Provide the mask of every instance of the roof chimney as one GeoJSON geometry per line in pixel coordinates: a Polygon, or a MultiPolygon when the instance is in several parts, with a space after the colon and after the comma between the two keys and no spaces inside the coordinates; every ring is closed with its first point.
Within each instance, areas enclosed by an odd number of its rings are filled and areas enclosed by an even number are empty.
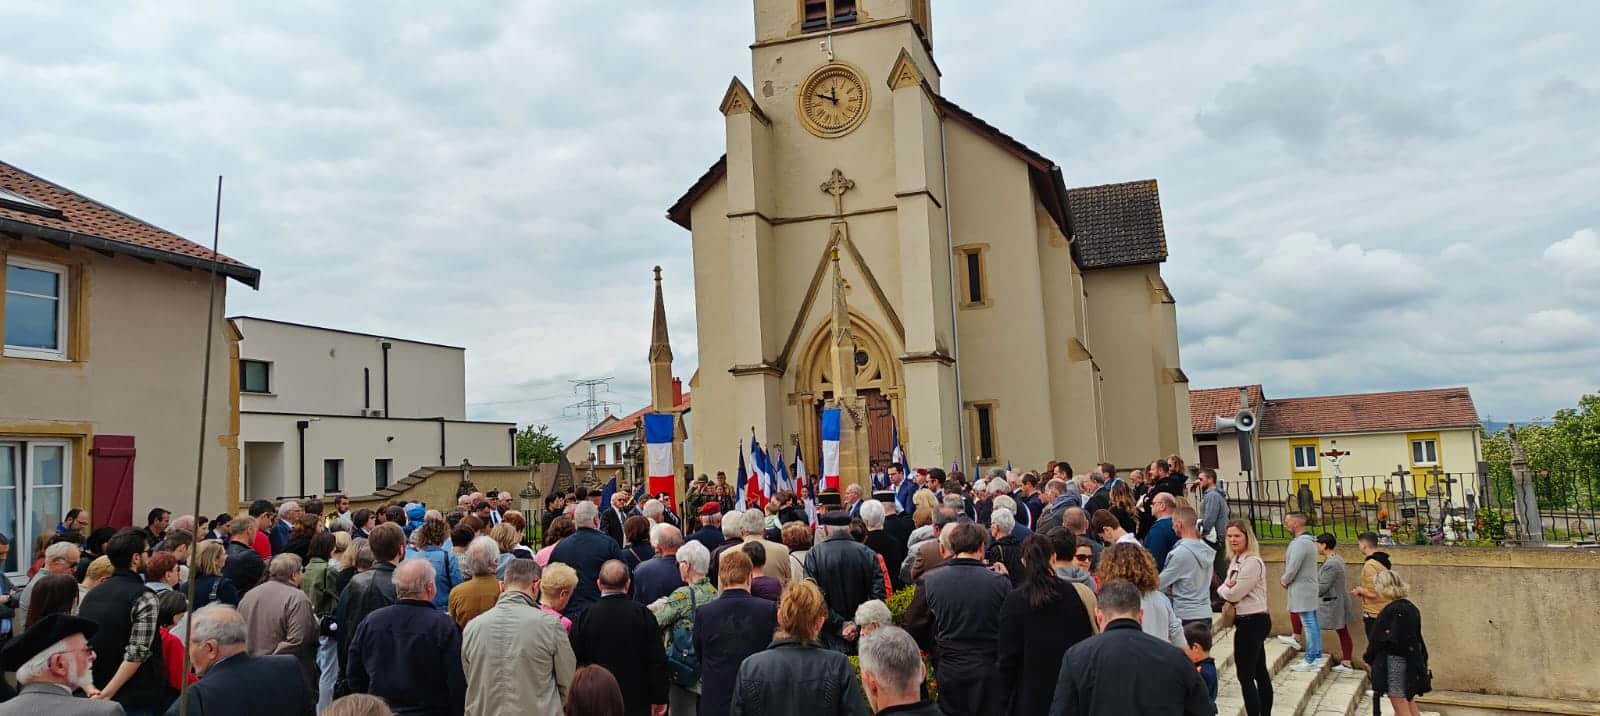
{"type": "Polygon", "coordinates": [[[683,401],[683,396],[682,379],[678,377],[672,377],[672,385],[673,407],[681,405],[683,401]]]}

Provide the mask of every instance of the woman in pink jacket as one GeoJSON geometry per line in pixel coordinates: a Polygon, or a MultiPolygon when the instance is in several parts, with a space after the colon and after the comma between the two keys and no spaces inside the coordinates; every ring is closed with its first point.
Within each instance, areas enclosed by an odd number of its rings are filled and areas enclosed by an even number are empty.
{"type": "Polygon", "coordinates": [[[1225,582],[1218,588],[1218,596],[1235,606],[1234,635],[1234,653],[1236,672],[1248,716],[1271,714],[1273,690],[1265,653],[1264,642],[1272,626],[1267,604],[1266,568],[1260,556],[1258,543],[1249,524],[1243,520],[1233,520],[1227,524],[1226,541],[1232,557],[1225,582]]]}

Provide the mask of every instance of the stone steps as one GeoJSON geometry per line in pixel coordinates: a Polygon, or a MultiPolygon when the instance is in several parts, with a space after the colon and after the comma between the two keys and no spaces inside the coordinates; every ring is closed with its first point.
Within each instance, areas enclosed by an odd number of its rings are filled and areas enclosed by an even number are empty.
{"type": "MultiPolygon", "coordinates": [[[[1219,670],[1217,709],[1218,716],[1244,716],[1244,705],[1230,654],[1229,667],[1226,672],[1219,670]]],[[[1275,703],[1281,692],[1278,685],[1280,674],[1285,673],[1285,668],[1300,654],[1274,639],[1269,637],[1264,644],[1268,669],[1273,676],[1275,703]]],[[[1229,637],[1230,643],[1232,636],[1231,631],[1229,637]]]]}
{"type": "MultiPolygon", "coordinates": [[[[1273,716],[1295,716],[1310,712],[1305,710],[1324,679],[1330,672],[1327,666],[1315,671],[1302,672],[1291,669],[1286,666],[1272,676],[1274,689],[1273,716]]],[[[1303,663],[1303,655],[1299,652],[1292,652],[1291,664],[1303,663]]]]}
{"type": "MultiPolygon", "coordinates": [[[[1358,709],[1368,684],[1368,674],[1362,671],[1344,673],[1331,671],[1331,667],[1321,685],[1306,703],[1301,713],[1317,716],[1356,716],[1361,713],[1358,709]]],[[[1366,714],[1371,714],[1369,703],[1366,714]]]]}

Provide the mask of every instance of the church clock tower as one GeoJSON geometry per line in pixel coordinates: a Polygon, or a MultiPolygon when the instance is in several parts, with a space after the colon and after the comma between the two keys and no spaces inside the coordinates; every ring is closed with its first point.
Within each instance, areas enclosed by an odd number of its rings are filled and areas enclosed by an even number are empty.
{"type": "MultiPolygon", "coordinates": [[[[820,467],[819,412],[853,389],[860,419],[862,460],[888,461],[896,430],[913,465],[962,467],[970,473],[1012,457],[1025,465],[1065,456],[1088,463],[1103,458],[1101,396],[1061,174],[1054,163],[943,98],[933,52],[928,0],[755,0],[751,83],[734,77],[722,96],[727,151],[669,211],[669,218],[693,232],[699,368],[692,382],[696,462],[712,470],[733,468],[735,445],[751,428],[763,442],[799,448],[813,473],[820,467]],[[851,287],[846,310],[834,310],[834,283],[851,287]],[[838,336],[848,336],[853,348],[842,361],[838,336]]],[[[1170,353],[1131,362],[1176,367],[1175,334],[1170,353]]],[[[1185,405],[1148,410],[1150,415],[1187,415],[1185,405]]]]}

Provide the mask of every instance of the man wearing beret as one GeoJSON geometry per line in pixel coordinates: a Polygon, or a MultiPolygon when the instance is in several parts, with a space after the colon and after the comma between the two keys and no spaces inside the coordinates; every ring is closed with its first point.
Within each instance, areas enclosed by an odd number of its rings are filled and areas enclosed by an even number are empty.
{"type": "Polygon", "coordinates": [[[0,650],[0,670],[16,672],[20,690],[17,696],[0,705],[0,716],[120,716],[125,713],[121,705],[113,701],[84,699],[73,694],[77,690],[94,688],[92,666],[95,655],[88,642],[98,628],[94,622],[64,613],[47,616],[0,650]]]}

